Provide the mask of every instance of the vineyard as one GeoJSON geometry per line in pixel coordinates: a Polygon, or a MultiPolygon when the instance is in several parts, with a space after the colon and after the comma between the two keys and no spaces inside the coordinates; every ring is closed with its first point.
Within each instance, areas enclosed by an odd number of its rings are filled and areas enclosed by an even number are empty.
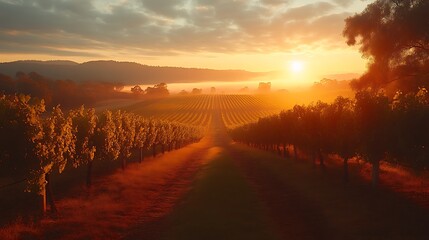
{"type": "Polygon", "coordinates": [[[224,123],[227,128],[234,128],[248,123],[255,122],[260,118],[275,114],[279,112],[280,108],[257,96],[247,95],[195,95],[191,96],[179,96],[138,103],[122,109],[147,117],[160,119],[174,122],[178,122],[196,126],[207,126],[212,116],[213,110],[220,111],[224,123]]]}
{"type": "Polygon", "coordinates": [[[325,168],[325,156],[336,155],[342,159],[344,165],[343,169],[344,181],[348,182],[348,161],[354,158],[361,159],[372,165],[371,174],[373,186],[379,185],[380,163],[387,162],[422,173],[429,168],[428,158],[429,154],[427,146],[429,141],[427,124],[429,120],[429,95],[427,89],[423,88],[416,93],[397,94],[391,103],[386,95],[369,91],[358,91],[354,99],[339,97],[331,104],[325,103],[320,101],[315,104],[306,105],[296,105],[291,109],[265,118],[261,118],[258,122],[237,128],[231,131],[232,137],[236,140],[261,149],[276,151],[286,157],[293,151],[294,159],[298,159],[298,149],[313,160],[314,165],[318,161],[321,167],[325,168]]]}
{"type": "MultiPolygon", "coordinates": [[[[409,99],[415,99],[413,108],[422,107],[427,114],[427,92],[400,98],[390,106],[383,96],[363,92],[353,100],[340,97],[331,104],[319,102],[308,106],[298,105],[291,109],[282,111],[263,96],[253,95],[200,95],[176,96],[135,102],[119,107],[112,104],[110,110],[98,111],[82,107],[63,112],[58,106],[46,113],[43,103],[26,96],[4,96],[0,98],[1,130],[7,133],[0,136],[1,162],[10,173],[3,172],[3,176],[9,176],[8,182],[26,177],[25,186],[32,193],[17,193],[10,190],[17,186],[9,186],[0,196],[0,203],[9,198],[10,208],[3,217],[4,222],[23,205],[15,203],[16,199],[25,199],[24,204],[35,204],[45,212],[35,226],[23,220],[0,227],[0,235],[10,236],[4,239],[20,239],[27,234],[36,240],[51,235],[47,239],[147,239],[203,239],[207,232],[214,231],[225,239],[233,232],[243,239],[292,239],[339,239],[346,239],[350,236],[366,240],[368,232],[381,232],[391,239],[412,232],[419,236],[427,236],[426,226],[417,225],[427,219],[427,214],[414,204],[384,191],[375,191],[357,174],[358,166],[348,161],[367,154],[358,143],[368,143],[358,132],[364,133],[363,120],[373,116],[372,111],[363,113],[359,106],[367,103],[366,109],[386,109],[389,117],[400,116],[401,121],[396,121],[394,134],[400,134],[417,120],[408,115],[409,99]],[[102,175],[92,172],[114,162],[115,171],[102,175]],[[330,156],[344,160],[344,168],[331,164],[330,156]],[[64,181],[68,177],[73,186],[81,185],[75,193],[64,181]],[[343,169],[344,184],[337,184],[343,169]],[[265,225],[267,217],[276,224],[272,226],[265,225]],[[196,227],[208,228],[196,233],[196,227]],[[375,224],[363,219],[376,219],[375,224]],[[137,163],[126,167],[131,160],[137,163]],[[40,196],[44,202],[40,207],[40,196]]],[[[376,125],[388,127],[382,118],[376,125]]],[[[23,215],[38,215],[33,212],[24,210],[23,215]]],[[[419,121],[428,122],[426,113],[419,121]]],[[[420,149],[422,155],[427,149],[420,149]]]]}
{"type": "Polygon", "coordinates": [[[46,200],[49,204],[52,211],[56,208],[51,195],[51,175],[67,172],[74,168],[86,168],[86,185],[91,186],[94,163],[108,164],[107,160],[118,160],[124,170],[130,158],[139,158],[141,163],[143,156],[150,154],[155,156],[157,151],[169,151],[199,140],[202,136],[202,129],[209,126],[214,112],[220,115],[223,122],[228,128],[232,128],[256,121],[260,118],[279,112],[276,107],[255,96],[245,95],[193,95],[191,96],[178,96],[144,101],[112,111],[106,110],[97,112],[93,109],[79,108],[64,112],[60,107],[55,107],[50,111],[46,111],[44,102],[25,96],[3,96],[0,100],[1,119],[0,126],[2,132],[0,152],[2,156],[0,162],[6,169],[14,169],[9,173],[3,172],[3,178],[0,185],[6,185],[12,182],[27,182],[25,188],[29,191],[40,194],[44,199],[43,208],[46,212],[46,200]]]}
{"type": "Polygon", "coordinates": [[[87,169],[86,178],[86,186],[91,187],[94,162],[103,162],[107,165],[109,160],[117,160],[121,162],[122,169],[125,170],[128,161],[132,157],[138,155],[141,163],[145,152],[151,150],[154,157],[159,150],[163,152],[180,148],[188,144],[198,141],[202,136],[202,129],[198,127],[156,119],[149,120],[135,114],[119,110],[112,112],[108,110],[97,114],[93,108],[87,109],[83,106],[69,111],[63,111],[59,106],[55,107],[49,112],[45,112],[45,105],[43,100],[32,99],[29,95],[9,96],[2,95],[0,99],[0,155],[0,163],[2,167],[0,189],[26,181],[25,191],[39,194],[42,198],[42,209],[45,213],[47,209],[46,203],[49,203],[51,211],[56,211],[52,190],[52,174],[60,174],[75,168],[83,167],[87,169]]]}

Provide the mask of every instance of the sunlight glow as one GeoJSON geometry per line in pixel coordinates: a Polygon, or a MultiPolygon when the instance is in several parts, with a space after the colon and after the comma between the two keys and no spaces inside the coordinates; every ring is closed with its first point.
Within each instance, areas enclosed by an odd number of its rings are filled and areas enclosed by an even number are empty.
{"type": "Polygon", "coordinates": [[[289,66],[291,71],[295,73],[299,73],[303,71],[304,69],[304,63],[301,61],[295,60],[290,62],[290,66],[289,66]]]}

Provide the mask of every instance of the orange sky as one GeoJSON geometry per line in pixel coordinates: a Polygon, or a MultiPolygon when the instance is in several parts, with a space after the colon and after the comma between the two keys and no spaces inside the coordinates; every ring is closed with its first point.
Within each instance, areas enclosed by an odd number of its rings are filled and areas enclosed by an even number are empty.
{"type": "Polygon", "coordinates": [[[156,0],[80,0],[56,1],[46,0],[22,1],[0,0],[0,58],[2,62],[18,60],[69,60],[80,62],[95,60],[105,60],[130,61],[151,65],[209,68],[218,69],[242,69],[252,71],[280,71],[279,77],[286,85],[307,85],[329,75],[352,73],[361,73],[365,70],[366,64],[357,49],[346,45],[342,33],[345,18],[357,12],[361,12],[370,1],[338,0],[315,1],[311,0],[173,0],[167,2],[156,0]],[[295,72],[290,69],[290,62],[300,61],[303,67],[303,71],[295,72]]]}

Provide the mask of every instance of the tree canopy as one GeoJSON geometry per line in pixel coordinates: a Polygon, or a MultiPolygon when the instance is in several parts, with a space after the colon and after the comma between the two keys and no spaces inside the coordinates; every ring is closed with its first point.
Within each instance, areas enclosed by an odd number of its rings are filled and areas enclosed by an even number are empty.
{"type": "Polygon", "coordinates": [[[167,84],[165,83],[161,83],[154,85],[154,87],[147,87],[145,91],[146,93],[146,95],[156,97],[164,97],[169,95],[169,91],[167,88],[167,84]]]}
{"type": "Polygon", "coordinates": [[[343,34],[347,39],[347,45],[359,45],[363,56],[370,60],[367,72],[358,79],[352,82],[352,87],[359,89],[370,87],[374,89],[384,88],[388,90],[396,91],[399,89],[407,92],[412,91],[417,91],[419,87],[429,87],[429,1],[425,0],[377,0],[373,3],[368,5],[363,12],[347,18],[343,34]]]}

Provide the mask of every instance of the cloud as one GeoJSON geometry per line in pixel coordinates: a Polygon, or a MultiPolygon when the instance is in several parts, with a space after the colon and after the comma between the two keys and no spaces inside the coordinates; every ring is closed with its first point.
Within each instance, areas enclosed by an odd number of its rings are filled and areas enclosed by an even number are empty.
{"type": "Polygon", "coordinates": [[[341,36],[344,18],[350,15],[343,8],[350,6],[351,1],[331,0],[335,2],[315,2],[303,5],[292,4],[293,0],[257,0],[253,1],[241,0],[173,0],[166,5],[164,1],[154,0],[115,0],[103,1],[103,5],[97,0],[69,0],[57,1],[53,0],[15,1],[0,0],[0,40],[2,51],[21,53],[27,51],[62,55],[67,54],[76,55],[95,50],[112,50],[139,54],[150,53],[156,55],[175,54],[179,52],[256,52],[287,51],[302,45],[315,46],[334,46],[343,40],[341,36]]]}
{"type": "Polygon", "coordinates": [[[333,4],[326,2],[317,2],[319,3],[310,4],[298,7],[288,9],[282,16],[283,20],[287,21],[302,20],[309,20],[325,14],[335,9],[335,7],[333,4]]]}
{"type": "Polygon", "coordinates": [[[351,6],[354,0],[333,0],[335,3],[341,6],[346,8],[347,7],[351,6]]]}

